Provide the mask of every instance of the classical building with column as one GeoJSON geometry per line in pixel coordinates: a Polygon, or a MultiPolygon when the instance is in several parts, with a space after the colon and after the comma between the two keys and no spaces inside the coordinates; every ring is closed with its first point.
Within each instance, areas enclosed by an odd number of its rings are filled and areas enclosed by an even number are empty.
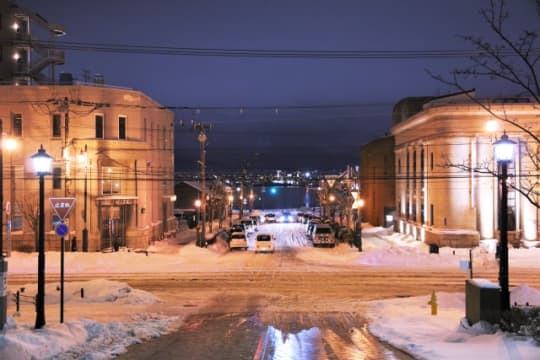
{"type": "MultiPolygon", "coordinates": [[[[515,157],[509,168],[510,179],[516,187],[522,184],[533,190],[538,174],[529,151],[536,155],[539,144],[528,136],[524,131],[501,119],[509,119],[537,133],[540,128],[540,107],[527,98],[476,99],[473,91],[440,97],[405,98],[394,107],[392,134],[395,140],[396,227],[401,233],[410,234],[416,239],[441,246],[467,247],[477,245],[480,239],[498,238],[499,200],[493,144],[505,133],[516,143],[515,157]]],[[[539,210],[524,195],[510,187],[508,209],[509,240],[516,246],[523,240],[537,240],[539,231],[539,210]]],[[[537,195],[534,191],[527,195],[534,200],[537,195]]]]}
{"type": "Polygon", "coordinates": [[[151,242],[173,234],[176,229],[173,207],[175,199],[174,190],[174,115],[140,91],[97,84],[74,84],[68,85],[56,85],[0,86],[0,118],[2,122],[2,139],[17,143],[12,151],[3,145],[3,185],[4,202],[10,204],[7,217],[10,227],[4,229],[4,246],[14,250],[35,250],[35,230],[32,224],[37,215],[38,203],[38,177],[34,174],[30,158],[42,145],[47,153],[54,158],[52,173],[45,177],[45,213],[46,249],[57,250],[61,244],[53,229],[60,220],[51,206],[49,198],[74,198],[75,202],[71,211],[65,220],[70,230],[70,239],[76,235],[76,246],[79,251],[86,247],[88,251],[98,251],[115,247],[144,248],[151,242]],[[84,230],[87,230],[87,244],[83,244],[84,230]]]}

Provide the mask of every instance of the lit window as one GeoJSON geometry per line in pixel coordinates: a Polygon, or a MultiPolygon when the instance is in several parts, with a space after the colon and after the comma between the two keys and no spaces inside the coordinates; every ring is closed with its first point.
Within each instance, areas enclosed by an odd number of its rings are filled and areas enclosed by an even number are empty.
{"type": "Polygon", "coordinates": [[[120,194],[122,191],[122,184],[121,180],[124,176],[122,168],[118,167],[103,167],[102,170],[103,177],[102,180],[102,195],[111,195],[120,194]]]}

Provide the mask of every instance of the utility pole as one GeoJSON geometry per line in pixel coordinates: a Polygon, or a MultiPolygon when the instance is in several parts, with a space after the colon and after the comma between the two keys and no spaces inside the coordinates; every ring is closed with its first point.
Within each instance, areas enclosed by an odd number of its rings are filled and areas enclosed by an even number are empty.
{"type": "Polygon", "coordinates": [[[201,234],[201,241],[200,246],[206,245],[206,147],[208,139],[206,133],[210,128],[210,124],[199,123],[193,124],[193,129],[198,132],[198,139],[200,146],[201,157],[199,162],[201,170],[201,208],[200,206],[201,214],[202,225],[201,234]]]}
{"type": "Polygon", "coordinates": [[[3,330],[5,324],[7,319],[7,304],[8,300],[7,293],[7,269],[8,264],[4,257],[3,244],[3,209],[4,205],[3,200],[3,151],[2,134],[3,130],[2,125],[2,121],[0,118],[0,330],[3,330]]]}

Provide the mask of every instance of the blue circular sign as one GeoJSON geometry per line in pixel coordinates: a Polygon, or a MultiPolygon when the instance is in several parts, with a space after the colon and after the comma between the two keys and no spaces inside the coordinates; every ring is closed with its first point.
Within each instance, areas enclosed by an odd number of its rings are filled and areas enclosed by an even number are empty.
{"type": "Polygon", "coordinates": [[[61,237],[65,236],[69,231],[67,224],[61,223],[55,227],[55,231],[56,235],[60,236],[61,237]]]}

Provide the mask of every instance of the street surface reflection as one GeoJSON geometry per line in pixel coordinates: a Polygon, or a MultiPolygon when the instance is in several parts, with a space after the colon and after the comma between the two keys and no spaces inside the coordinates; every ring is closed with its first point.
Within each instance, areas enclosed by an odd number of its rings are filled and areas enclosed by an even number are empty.
{"type": "Polygon", "coordinates": [[[189,317],[177,332],[148,342],[130,347],[127,353],[117,357],[121,359],[168,359],[271,360],[331,359],[342,360],[410,359],[410,357],[386,347],[369,334],[366,323],[350,313],[292,313],[281,312],[260,317],[259,313],[211,314],[200,314],[189,317]]]}

